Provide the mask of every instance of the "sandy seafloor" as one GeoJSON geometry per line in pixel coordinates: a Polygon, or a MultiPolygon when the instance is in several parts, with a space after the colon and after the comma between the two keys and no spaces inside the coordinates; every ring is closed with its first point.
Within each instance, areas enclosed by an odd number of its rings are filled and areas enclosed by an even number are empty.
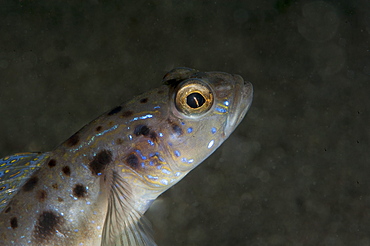
{"type": "Polygon", "coordinates": [[[255,98],[247,117],[222,147],[178,184],[162,195],[147,214],[153,224],[158,245],[165,246],[249,245],[253,246],[274,245],[370,245],[370,156],[369,151],[370,99],[370,2],[366,0],[309,1],[289,0],[203,1],[90,1],[83,4],[78,1],[4,1],[0,5],[0,155],[4,156],[15,152],[51,150],[95,117],[133,96],[158,86],[165,72],[175,67],[186,66],[206,71],[217,70],[239,74],[254,84],[255,98]]]}

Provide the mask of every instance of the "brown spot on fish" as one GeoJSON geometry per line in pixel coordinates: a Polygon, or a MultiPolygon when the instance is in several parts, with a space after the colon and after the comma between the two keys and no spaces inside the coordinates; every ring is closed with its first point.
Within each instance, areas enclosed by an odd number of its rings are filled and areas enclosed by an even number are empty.
{"type": "Polygon", "coordinates": [[[127,111],[126,111],[122,113],[122,117],[128,117],[133,115],[133,111],[129,111],[131,110],[127,111]]]}
{"type": "Polygon", "coordinates": [[[12,217],[10,220],[10,225],[12,229],[16,229],[18,226],[18,222],[16,217],[12,217]]]}
{"type": "Polygon", "coordinates": [[[108,150],[103,150],[99,152],[90,163],[89,165],[90,169],[94,175],[97,175],[101,173],[105,168],[112,160],[112,152],[108,150]]]}
{"type": "Polygon", "coordinates": [[[102,126],[98,126],[96,129],[97,132],[100,132],[102,128],[102,126]]]}
{"type": "Polygon", "coordinates": [[[56,166],[56,160],[55,159],[51,159],[48,163],[48,166],[51,168],[56,166]]]}
{"type": "Polygon", "coordinates": [[[73,189],[73,195],[78,198],[82,198],[86,196],[87,192],[86,187],[84,185],[80,184],[76,184],[74,188],[73,189]]]}
{"type": "Polygon", "coordinates": [[[167,120],[167,121],[171,126],[174,132],[179,136],[183,134],[182,128],[174,122],[172,120],[168,119],[167,120]]]}
{"type": "Polygon", "coordinates": [[[58,189],[59,188],[57,183],[53,183],[55,184],[52,184],[52,188],[56,189],[57,191],[58,189]]]}
{"type": "Polygon", "coordinates": [[[149,134],[150,130],[146,125],[137,125],[134,130],[134,134],[137,136],[142,135],[147,136],[149,134]]]}
{"type": "Polygon", "coordinates": [[[164,92],[163,90],[160,90],[156,93],[161,94],[165,93],[164,92]]]}
{"type": "Polygon", "coordinates": [[[122,109],[122,107],[120,106],[118,106],[116,107],[109,112],[108,115],[113,115],[119,113],[122,109]]]}
{"type": "Polygon", "coordinates": [[[38,200],[41,202],[44,202],[46,200],[47,196],[47,192],[44,190],[39,190],[36,195],[38,200]]]}
{"type": "Polygon", "coordinates": [[[133,169],[137,169],[139,166],[139,161],[137,156],[133,153],[132,153],[129,155],[128,156],[125,161],[127,162],[125,163],[133,169]]]}
{"type": "Polygon", "coordinates": [[[148,98],[144,98],[140,100],[140,103],[147,103],[148,102],[148,98]]]}
{"type": "Polygon", "coordinates": [[[149,136],[153,142],[157,142],[157,136],[156,132],[152,130],[151,132],[150,130],[149,136]]]}
{"type": "Polygon", "coordinates": [[[23,188],[24,189],[22,190],[27,192],[33,190],[37,184],[39,179],[37,178],[39,177],[34,176],[36,177],[32,177],[24,184],[23,188]]]}
{"type": "Polygon", "coordinates": [[[179,126],[175,124],[172,126],[172,127],[174,131],[177,135],[182,135],[183,133],[182,128],[179,126]]]}
{"type": "Polygon", "coordinates": [[[123,144],[124,142],[124,140],[120,138],[116,139],[116,144],[119,145],[123,144]]]}
{"type": "Polygon", "coordinates": [[[55,214],[54,212],[50,211],[44,211],[39,217],[36,223],[34,234],[35,239],[41,243],[43,241],[50,239],[56,232],[59,228],[61,223],[62,223],[62,219],[55,214]]]}
{"type": "Polygon", "coordinates": [[[67,140],[66,143],[67,146],[72,147],[78,144],[80,140],[78,133],[76,133],[67,140]]]}
{"type": "Polygon", "coordinates": [[[67,176],[70,176],[71,174],[71,170],[69,166],[65,166],[62,168],[62,172],[67,176]]]}
{"type": "Polygon", "coordinates": [[[3,212],[5,213],[9,213],[11,211],[11,207],[9,207],[3,212]]]}
{"type": "Polygon", "coordinates": [[[58,197],[58,201],[61,202],[65,201],[60,197],[58,197]]]}

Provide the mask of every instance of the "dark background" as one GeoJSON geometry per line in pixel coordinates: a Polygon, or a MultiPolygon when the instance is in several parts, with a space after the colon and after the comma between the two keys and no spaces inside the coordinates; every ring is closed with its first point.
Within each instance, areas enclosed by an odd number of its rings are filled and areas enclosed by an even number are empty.
{"type": "Polygon", "coordinates": [[[247,116],[235,132],[218,151],[174,187],[160,197],[147,214],[154,226],[158,246],[187,245],[370,245],[369,113],[370,71],[370,2],[366,0],[304,1],[292,0],[204,1],[109,1],[88,1],[83,4],[78,1],[4,1],[0,1],[0,152],[1,156],[24,151],[46,151],[51,150],[95,117],[133,96],[158,86],[164,73],[177,66],[186,66],[205,71],[217,70],[240,74],[254,85],[255,99],[247,116]]]}

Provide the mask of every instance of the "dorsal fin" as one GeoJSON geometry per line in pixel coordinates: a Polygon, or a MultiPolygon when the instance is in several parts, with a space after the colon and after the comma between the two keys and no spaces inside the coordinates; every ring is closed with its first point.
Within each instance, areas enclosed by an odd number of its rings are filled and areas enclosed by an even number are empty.
{"type": "Polygon", "coordinates": [[[113,172],[113,177],[108,204],[108,209],[104,225],[102,239],[102,246],[156,246],[152,236],[152,230],[149,222],[144,218],[140,212],[136,211],[132,205],[133,204],[128,184],[115,172],[113,172]]]}
{"type": "Polygon", "coordinates": [[[9,156],[0,159],[0,212],[3,210],[12,198],[19,190],[35,171],[37,171],[44,162],[49,156],[49,152],[43,153],[34,153],[28,152],[26,153],[19,153],[9,156]]]}

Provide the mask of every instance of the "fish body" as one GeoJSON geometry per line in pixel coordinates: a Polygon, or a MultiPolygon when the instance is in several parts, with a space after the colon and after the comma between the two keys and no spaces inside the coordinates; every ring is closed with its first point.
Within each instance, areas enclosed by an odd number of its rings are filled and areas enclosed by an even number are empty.
{"type": "Polygon", "coordinates": [[[137,97],[105,113],[84,127],[53,151],[42,153],[22,153],[0,159],[0,245],[156,245],[150,234],[150,228],[142,216],[154,200],[162,193],[181,179],[220,146],[242,120],[251,105],[253,94],[253,86],[239,76],[218,72],[200,72],[187,68],[177,68],[166,74],[163,79],[164,85],[137,97]]]}

